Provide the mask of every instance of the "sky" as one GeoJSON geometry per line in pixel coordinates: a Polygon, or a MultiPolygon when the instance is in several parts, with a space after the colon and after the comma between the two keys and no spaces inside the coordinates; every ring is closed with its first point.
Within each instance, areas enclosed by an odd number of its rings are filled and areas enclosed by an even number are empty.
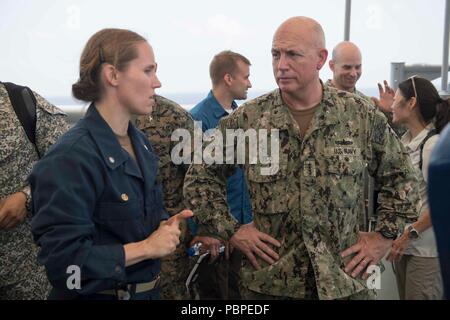
{"type": "MultiPolygon", "coordinates": [[[[50,100],[60,97],[66,98],[71,96],[71,86],[77,79],[80,54],[89,37],[101,28],[112,27],[131,29],[146,37],[153,47],[158,65],[158,75],[163,85],[157,92],[166,95],[193,93],[206,94],[211,87],[208,66],[215,53],[228,49],[244,54],[252,63],[250,78],[254,87],[248,93],[262,93],[276,88],[272,72],[270,48],[274,31],[286,18],[299,15],[312,17],[321,24],[325,32],[327,47],[330,53],[335,45],[344,39],[344,24],[345,0],[296,0],[257,1],[235,0],[220,1],[212,0],[149,0],[145,1],[131,0],[122,1],[108,0],[71,1],[65,0],[0,0],[0,33],[2,41],[0,47],[0,81],[10,81],[29,86],[50,100]]],[[[445,0],[353,0],[350,39],[360,47],[363,57],[363,74],[358,83],[358,88],[375,88],[378,81],[390,78],[390,62],[435,64],[440,65],[442,61],[442,52],[445,0]]],[[[327,63],[321,71],[321,78],[325,80],[332,76],[327,63]]]]}

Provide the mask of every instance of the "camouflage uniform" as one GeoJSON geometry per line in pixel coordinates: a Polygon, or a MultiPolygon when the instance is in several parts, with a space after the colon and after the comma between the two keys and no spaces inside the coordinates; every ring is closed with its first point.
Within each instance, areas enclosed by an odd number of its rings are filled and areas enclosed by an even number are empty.
{"type": "MultiPolygon", "coordinates": [[[[150,116],[142,116],[137,119],[137,127],[143,131],[151,142],[155,152],[159,157],[158,178],[162,185],[163,189],[165,207],[171,216],[185,209],[182,191],[184,177],[189,165],[175,165],[171,160],[170,154],[172,149],[178,142],[171,141],[171,135],[174,130],[181,128],[189,130],[193,138],[194,123],[189,113],[173,101],[160,96],[155,96],[156,103],[150,116]]],[[[189,257],[185,253],[191,237],[186,221],[182,221],[180,228],[182,232],[180,238],[180,245],[172,255],[161,259],[161,299],[189,299],[186,293],[185,282],[189,273],[189,257]]]]}
{"type": "MultiPolygon", "coordinates": [[[[367,101],[368,103],[373,104],[373,103],[370,98],[360,91],[355,88],[353,92],[350,93],[352,93],[363,99],[367,101]]],[[[337,89],[338,90],[334,85],[331,79],[328,79],[325,84],[326,85],[337,89]]]]}
{"type": "MultiPolygon", "coordinates": [[[[364,170],[364,174],[363,172],[365,182],[364,187],[364,195],[366,210],[367,212],[365,216],[361,214],[360,221],[360,226],[361,230],[368,231],[373,231],[373,225],[376,220],[375,213],[377,206],[377,200],[378,190],[377,192],[374,179],[369,175],[367,170],[364,170]]],[[[388,123],[400,139],[405,132],[406,132],[406,128],[403,126],[392,122],[393,118],[393,114],[388,112],[380,111],[388,118],[388,123]]],[[[352,93],[365,100],[374,107],[376,107],[371,99],[363,93],[355,88],[352,93]]],[[[335,86],[330,78],[326,83],[326,85],[333,87],[335,86]]]]}
{"type": "MultiPolygon", "coordinates": [[[[37,248],[33,241],[31,233],[31,217],[29,213],[24,221],[12,229],[8,230],[0,230],[0,299],[45,299],[50,289],[50,285],[45,275],[44,268],[37,263],[37,248]]],[[[0,198],[5,198],[28,187],[26,179],[38,157],[35,147],[28,139],[24,130],[12,106],[6,88],[0,83],[0,112],[1,116],[0,133],[0,198]]],[[[36,99],[36,144],[40,154],[44,155],[49,148],[69,127],[65,119],[65,114],[34,92],[36,99]]]]}
{"type": "MultiPolygon", "coordinates": [[[[262,163],[249,164],[247,159],[243,166],[248,183],[256,228],[280,241],[282,245],[278,250],[280,259],[271,266],[258,257],[261,270],[255,270],[245,258],[241,272],[242,285],[250,290],[267,295],[297,298],[309,298],[305,289],[311,264],[319,299],[335,299],[349,297],[367,290],[366,282],[359,277],[354,279],[344,272],[344,267],[353,257],[342,258],[340,253],[357,242],[359,229],[358,216],[363,208],[362,190],[363,184],[362,174],[365,164],[382,187],[379,197],[380,205],[378,209],[378,229],[395,234],[403,228],[405,221],[416,220],[420,203],[417,187],[417,179],[406,150],[392,132],[384,116],[355,95],[324,86],[322,101],[305,135],[301,134],[299,128],[277,90],[248,102],[220,123],[219,127],[224,135],[225,129],[275,129],[279,129],[279,170],[271,175],[261,175],[262,163]]],[[[225,178],[233,172],[235,165],[204,165],[191,165],[186,177],[184,188],[185,196],[195,213],[194,218],[212,235],[228,241],[239,226],[228,211],[223,190],[225,178]]]]}
{"type": "MultiPolygon", "coordinates": [[[[399,124],[394,124],[393,121],[393,114],[390,112],[385,112],[380,110],[387,118],[389,124],[394,131],[398,136],[399,138],[403,136],[407,129],[403,126],[399,124]]],[[[351,92],[354,94],[367,101],[372,105],[375,107],[375,106],[371,99],[363,93],[355,88],[354,92],[351,92]]],[[[331,79],[329,79],[326,83],[326,85],[333,87],[335,87],[334,86],[331,79]]]]}

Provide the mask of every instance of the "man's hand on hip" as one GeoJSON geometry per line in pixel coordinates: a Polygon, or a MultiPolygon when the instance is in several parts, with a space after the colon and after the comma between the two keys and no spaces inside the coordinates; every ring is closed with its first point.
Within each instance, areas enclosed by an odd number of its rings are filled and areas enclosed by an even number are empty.
{"type": "MultiPolygon", "coordinates": [[[[353,258],[345,267],[345,272],[349,274],[354,278],[358,276],[363,271],[365,272],[370,265],[375,265],[384,257],[391,247],[393,241],[385,238],[379,232],[360,232],[358,242],[354,245],[342,252],[341,255],[344,258],[353,254],[356,254],[353,258]]],[[[368,277],[368,273],[364,273],[364,278],[368,277]]]]}
{"type": "Polygon", "coordinates": [[[252,265],[258,270],[260,266],[257,261],[255,254],[268,263],[271,264],[275,263],[279,258],[279,254],[269,247],[268,244],[271,244],[277,247],[281,247],[281,243],[267,234],[256,229],[253,222],[241,226],[231,238],[230,243],[233,247],[241,251],[249,260],[252,265]]]}

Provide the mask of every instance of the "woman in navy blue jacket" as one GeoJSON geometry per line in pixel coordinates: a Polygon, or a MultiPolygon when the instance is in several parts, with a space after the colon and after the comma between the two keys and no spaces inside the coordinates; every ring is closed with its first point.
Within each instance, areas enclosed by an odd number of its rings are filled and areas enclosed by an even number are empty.
{"type": "Polygon", "coordinates": [[[79,100],[92,102],[85,116],[55,144],[51,151],[36,165],[29,179],[32,191],[34,217],[32,223],[32,231],[36,242],[41,248],[38,259],[44,265],[53,288],[50,299],[158,299],[159,259],[173,252],[179,241],[179,220],[191,216],[192,212],[186,210],[166,221],[168,217],[163,206],[161,187],[156,181],[157,159],[148,140],[130,122],[131,116],[151,113],[154,91],[161,86],[156,74],[157,66],[152,48],[144,38],[132,31],[119,29],[104,29],[93,35],[86,45],[80,60],[80,78],[72,87],[73,95],[79,100]]]}

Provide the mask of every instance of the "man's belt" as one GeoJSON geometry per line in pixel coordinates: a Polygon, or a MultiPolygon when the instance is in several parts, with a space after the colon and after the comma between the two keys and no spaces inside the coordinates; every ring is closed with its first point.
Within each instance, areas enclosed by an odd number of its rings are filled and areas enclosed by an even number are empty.
{"type": "Polygon", "coordinates": [[[158,275],[155,279],[149,282],[143,283],[132,284],[128,284],[125,289],[111,289],[98,292],[98,294],[112,295],[116,296],[121,300],[126,300],[130,299],[131,295],[130,293],[132,292],[137,294],[138,293],[146,292],[154,289],[158,287],[160,283],[160,275],[158,275]]]}

